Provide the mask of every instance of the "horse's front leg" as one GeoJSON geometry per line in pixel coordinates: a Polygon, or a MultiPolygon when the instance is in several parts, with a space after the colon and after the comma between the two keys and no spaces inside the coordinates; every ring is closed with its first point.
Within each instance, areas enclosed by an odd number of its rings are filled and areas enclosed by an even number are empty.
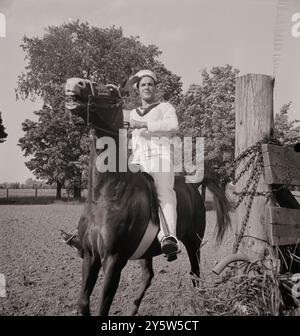
{"type": "Polygon", "coordinates": [[[142,271],[141,284],[137,294],[134,300],[134,302],[131,309],[129,313],[130,316],[135,315],[137,314],[140,304],[143,298],[146,291],[149,287],[151,285],[151,281],[154,275],[152,258],[147,258],[149,259],[144,259],[140,260],[141,268],[142,266],[142,271]]]}
{"type": "Polygon", "coordinates": [[[118,287],[122,269],[123,269],[127,262],[127,259],[125,259],[116,254],[117,255],[111,255],[105,258],[103,261],[104,276],[103,283],[102,296],[99,307],[98,312],[98,316],[107,316],[109,312],[112,302],[118,287]]]}
{"type": "Polygon", "coordinates": [[[85,316],[90,314],[90,295],[91,295],[97,280],[99,271],[101,267],[101,262],[100,258],[89,254],[86,250],[83,257],[82,274],[82,283],[80,295],[78,303],[79,314],[85,316]]]}

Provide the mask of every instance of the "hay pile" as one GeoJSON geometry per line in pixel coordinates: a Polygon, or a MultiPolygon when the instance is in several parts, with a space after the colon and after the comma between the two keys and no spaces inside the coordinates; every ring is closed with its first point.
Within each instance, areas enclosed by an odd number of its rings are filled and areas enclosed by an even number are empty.
{"type": "Polygon", "coordinates": [[[219,316],[225,315],[228,316],[279,316],[283,305],[281,293],[279,289],[279,281],[277,276],[265,268],[262,264],[256,263],[246,265],[243,263],[229,269],[226,274],[221,280],[213,282],[203,278],[198,279],[199,284],[198,288],[194,289],[195,295],[194,309],[205,309],[208,315],[219,316]]]}

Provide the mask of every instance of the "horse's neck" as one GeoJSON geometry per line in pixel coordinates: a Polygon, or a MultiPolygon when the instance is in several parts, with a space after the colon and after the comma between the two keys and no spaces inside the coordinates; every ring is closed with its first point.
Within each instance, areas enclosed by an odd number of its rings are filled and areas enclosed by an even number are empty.
{"type": "MultiPolygon", "coordinates": [[[[96,146],[97,140],[101,138],[103,139],[104,135],[99,133],[95,136],[91,138],[90,147],[89,172],[89,185],[92,187],[88,189],[90,193],[95,187],[95,183],[100,181],[107,176],[107,173],[117,174],[122,172],[123,173],[128,171],[127,138],[127,132],[123,133],[120,133],[120,137],[108,137],[109,141],[112,148],[98,149],[97,151],[96,146]],[[103,158],[107,158],[107,160],[111,160],[112,165],[112,169],[104,173],[100,171],[97,167],[97,163],[103,163],[103,158]],[[99,159],[99,162],[96,161],[99,159]]],[[[106,141],[103,142],[106,143],[106,141]]]]}
{"type": "Polygon", "coordinates": [[[88,194],[87,201],[90,206],[96,201],[100,186],[105,184],[109,179],[111,182],[111,178],[118,178],[125,177],[124,172],[124,164],[125,166],[125,171],[128,171],[127,155],[124,154],[122,150],[119,146],[119,142],[116,142],[115,158],[111,158],[115,160],[115,171],[109,171],[101,172],[97,167],[97,160],[101,155],[105,151],[97,152],[96,147],[96,138],[93,139],[91,139],[90,148],[89,164],[88,175],[88,194]]]}

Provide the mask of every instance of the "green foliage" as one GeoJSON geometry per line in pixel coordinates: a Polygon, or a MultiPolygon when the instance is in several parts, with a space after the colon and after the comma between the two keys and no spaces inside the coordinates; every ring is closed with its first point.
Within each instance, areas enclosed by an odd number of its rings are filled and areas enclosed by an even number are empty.
{"type": "Polygon", "coordinates": [[[205,167],[206,171],[215,172],[225,184],[229,180],[228,169],[234,157],[235,125],[235,113],[234,109],[236,77],[240,71],[227,64],[225,67],[214,67],[208,72],[206,69],[202,71],[202,83],[192,85],[184,96],[178,109],[181,128],[181,136],[193,136],[204,137],[205,155],[205,167]]]}
{"type": "Polygon", "coordinates": [[[296,120],[290,121],[288,119],[288,112],[290,108],[291,104],[291,102],[287,103],[289,104],[285,104],[281,107],[280,112],[275,115],[275,138],[285,145],[293,145],[299,142],[300,142],[300,120],[296,120]]]}
{"type": "Polygon", "coordinates": [[[1,111],[0,114],[0,143],[3,143],[7,137],[7,133],[5,131],[5,126],[4,128],[2,119],[1,115],[1,111]]]}

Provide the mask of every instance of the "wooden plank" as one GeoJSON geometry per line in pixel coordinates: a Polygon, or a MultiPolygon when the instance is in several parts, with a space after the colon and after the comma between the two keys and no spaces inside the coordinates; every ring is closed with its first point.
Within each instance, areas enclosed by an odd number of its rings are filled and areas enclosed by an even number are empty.
{"type": "Polygon", "coordinates": [[[300,225],[300,209],[292,209],[277,207],[268,207],[271,211],[270,223],[280,225],[300,225]]]}
{"type": "Polygon", "coordinates": [[[263,160],[264,158],[265,179],[266,183],[271,184],[284,184],[288,182],[292,185],[300,185],[300,153],[295,151],[293,148],[288,148],[276,145],[264,144],[262,146],[263,160]]]}
{"type": "Polygon", "coordinates": [[[276,207],[267,207],[267,220],[270,225],[270,231],[271,245],[280,245],[295,244],[300,243],[300,209],[291,209],[276,207]]]}
{"type": "Polygon", "coordinates": [[[274,246],[294,245],[300,244],[300,240],[298,237],[298,240],[293,237],[274,237],[271,245],[274,246]]]}

